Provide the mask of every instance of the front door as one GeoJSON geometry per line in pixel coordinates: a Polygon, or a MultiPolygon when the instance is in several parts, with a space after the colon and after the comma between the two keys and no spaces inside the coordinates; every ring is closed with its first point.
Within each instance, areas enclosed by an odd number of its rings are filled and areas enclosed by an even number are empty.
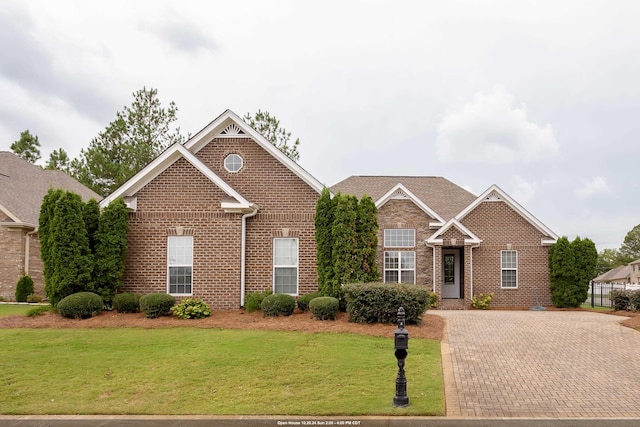
{"type": "Polygon", "coordinates": [[[459,299],[461,295],[460,294],[460,251],[456,249],[443,249],[442,254],[443,259],[442,276],[442,299],[459,299]]]}

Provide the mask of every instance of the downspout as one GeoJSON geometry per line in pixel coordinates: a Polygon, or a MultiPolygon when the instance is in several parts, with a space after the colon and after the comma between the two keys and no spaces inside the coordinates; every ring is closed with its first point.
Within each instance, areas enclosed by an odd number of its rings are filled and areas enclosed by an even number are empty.
{"type": "Polygon", "coordinates": [[[252,217],[256,215],[258,211],[258,207],[254,205],[250,206],[253,210],[250,212],[242,215],[241,228],[241,286],[240,303],[240,307],[244,306],[245,293],[246,259],[246,219],[252,217]]]}
{"type": "Polygon", "coordinates": [[[425,240],[425,245],[430,248],[432,249],[432,283],[432,292],[435,293],[436,291],[436,245],[431,245],[426,241],[425,240]]]}
{"type": "Polygon", "coordinates": [[[24,254],[25,252],[24,273],[25,275],[29,275],[30,263],[29,261],[30,257],[30,236],[34,234],[38,231],[36,227],[35,229],[25,234],[25,249],[24,254]]]}

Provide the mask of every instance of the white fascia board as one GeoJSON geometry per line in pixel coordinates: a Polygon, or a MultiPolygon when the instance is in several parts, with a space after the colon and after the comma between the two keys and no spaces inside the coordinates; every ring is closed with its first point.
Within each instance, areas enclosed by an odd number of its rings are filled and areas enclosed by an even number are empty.
{"type": "Polygon", "coordinates": [[[504,202],[517,212],[531,224],[542,233],[551,238],[549,241],[557,239],[558,237],[555,233],[540,221],[499,187],[494,184],[484,192],[474,201],[456,216],[454,217],[460,222],[466,215],[472,211],[479,205],[493,192],[497,193],[504,202]]]}
{"type": "Polygon", "coordinates": [[[119,197],[129,197],[135,195],[138,191],[181,158],[184,158],[224,192],[238,202],[235,206],[250,208],[251,204],[225,182],[181,144],[177,143],[171,146],[133,177],[111,194],[100,202],[100,206],[104,208],[115,199],[119,197]]]}
{"type": "MultiPolygon", "coordinates": [[[[183,145],[192,153],[196,153],[207,144],[232,122],[236,124],[247,136],[251,138],[280,162],[316,191],[320,194],[325,186],[300,166],[267,140],[250,126],[239,116],[230,110],[226,110],[203,129],[197,133],[183,145]]],[[[242,137],[242,135],[235,135],[232,137],[242,137]]]]}
{"type": "Polygon", "coordinates": [[[0,211],[4,213],[6,215],[13,221],[16,223],[21,223],[21,220],[17,217],[11,212],[1,204],[0,205],[0,211]]]}
{"type": "Polygon", "coordinates": [[[438,237],[442,235],[452,227],[456,228],[462,233],[470,237],[464,239],[464,244],[479,244],[483,241],[462,224],[454,218],[445,223],[436,233],[426,240],[427,244],[443,244],[443,239],[438,237]]]}
{"type": "Polygon", "coordinates": [[[410,200],[420,208],[420,209],[431,217],[437,220],[440,223],[430,223],[429,226],[436,225],[440,225],[445,222],[443,218],[429,207],[402,184],[400,182],[379,199],[375,203],[376,207],[379,208],[391,200],[396,192],[401,191],[408,196],[410,200]]]}
{"type": "Polygon", "coordinates": [[[35,230],[37,227],[37,225],[25,223],[17,222],[0,222],[0,227],[5,227],[9,229],[24,229],[35,230]]]}

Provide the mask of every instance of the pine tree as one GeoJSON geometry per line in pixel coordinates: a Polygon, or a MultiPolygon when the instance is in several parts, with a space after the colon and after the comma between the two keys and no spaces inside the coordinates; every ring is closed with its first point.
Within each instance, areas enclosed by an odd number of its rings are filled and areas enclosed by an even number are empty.
{"type": "Polygon", "coordinates": [[[40,149],[40,143],[37,136],[32,136],[29,130],[21,132],[19,140],[14,142],[10,147],[13,152],[23,159],[33,164],[41,158],[40,149]]]}
{"type": "Polygon", "coordinates": [[[330,193],[329,189],[325,187],[322,192],[316,206],[315,227],[316,253],[316,258],[318,281],[318,289],[321,294],[328,295],[330,283],[332,282],[333,276],[332,251],[333,244],[332,237],[332,228],[334,220],[334,215],[335,205],[330,193]]]}
{"type": "Polygon", "coordinates": [[[298,149],[300,142],[298,137],[291,145],[289,142],[291,137],[291,133],[282,128],[278,119],[267,111],[258,110],[253,117],[248,112],[243,118],[249,125],[267,139],[273,145],[294,161],[298,161],[300,156],[298,149]]]}

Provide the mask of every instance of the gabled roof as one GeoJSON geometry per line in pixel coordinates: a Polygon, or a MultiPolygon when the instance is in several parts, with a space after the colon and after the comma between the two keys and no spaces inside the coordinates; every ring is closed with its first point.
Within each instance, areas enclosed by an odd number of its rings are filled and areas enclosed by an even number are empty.
{"type": "Polygon", "coordinates": [[[518,213],[531,224],[547,238],[542,240],[542,244],[549,245],[555,243],[558,237],[557,235],[523,207],[519,204],[500,188],[496,185],[492,185],[475,200],[454,217],[456,220],[460,221],[482,203],[485,202],[502,202],[506,203],[514,210],[518,213]]]}
{"type": "Polygon", "coordinates": [[[113,192],[100,203],[103,208],[117,198],[121,197],[125,198],[133,196],[142,188],[181,158],[186,160],[233,200],[222,202],[221,207],[226,210],[250,211],[254,206],[237,192],[181,144],[177,143],[172,145],[133,177],[113,192]]]}
{"type": "Polygon", "coordinates": [[[623,281],[628,282],[630,278],[630,269],[628,265],[616,267],[600,275],[593,280],[599,282],[604,282],[623,281]]]}
{"type": "Polygon", "coordinates": [[[240,117],[231,110],[227,110],[219,116],[189,139],[184,145],[188,150],[195,154],[206,145],[215,137],[250,137],[260,146],[274,157],[281,163],[320,194],[325,186],[305,170],[297,163],[287,156],[280,150],[268,141],[259,133],[250,126],[240,117]]]}
{"type": "Polygon", "coordinates": [[[46,170],[25,160],[10,152],[0,150],[0,223],[10,223],[37,228],[41,204],[44,197],[50,189],[61,189],[70,191],[80,195],[85,202],[92,198],[100,200],[100,196],[65,173],[58,170],[46,170]]]}
{"type": "Polygon", "coordinates": [[[445,221],[441,216],[429,207],[402,184],[398,184],[379,199],[374,202],[378,209],[392,199],[405,198],[411,200],[415,204],[423,211],[431,217],[438,221],[437,226],[442,225],[445,221]]]}
{"type": "Polygon", "coordinates": [[[458,229],[460,232],[469,237],[464,239],[464,244],[478,244],[483,241],[473,233],[456,219],[452,218],[445,224],[435,233],[427,239],[427,244],[443,244],[443,239],[441,236],[449,230],[449,229],[454,228],[458,229]]]}
{"type": "Polygon", "coordinates": [[[389,192],[401,185],[425,206],[437,213],[445,221],[450,219],[458,212],[475,200],[476,196],[444,178],[440,177],[381,176],[352,176],[331,187],[331,192],[354,195],[360,198],[365,194],[369,195],[376,201],[383,199],[389,192]]]}

